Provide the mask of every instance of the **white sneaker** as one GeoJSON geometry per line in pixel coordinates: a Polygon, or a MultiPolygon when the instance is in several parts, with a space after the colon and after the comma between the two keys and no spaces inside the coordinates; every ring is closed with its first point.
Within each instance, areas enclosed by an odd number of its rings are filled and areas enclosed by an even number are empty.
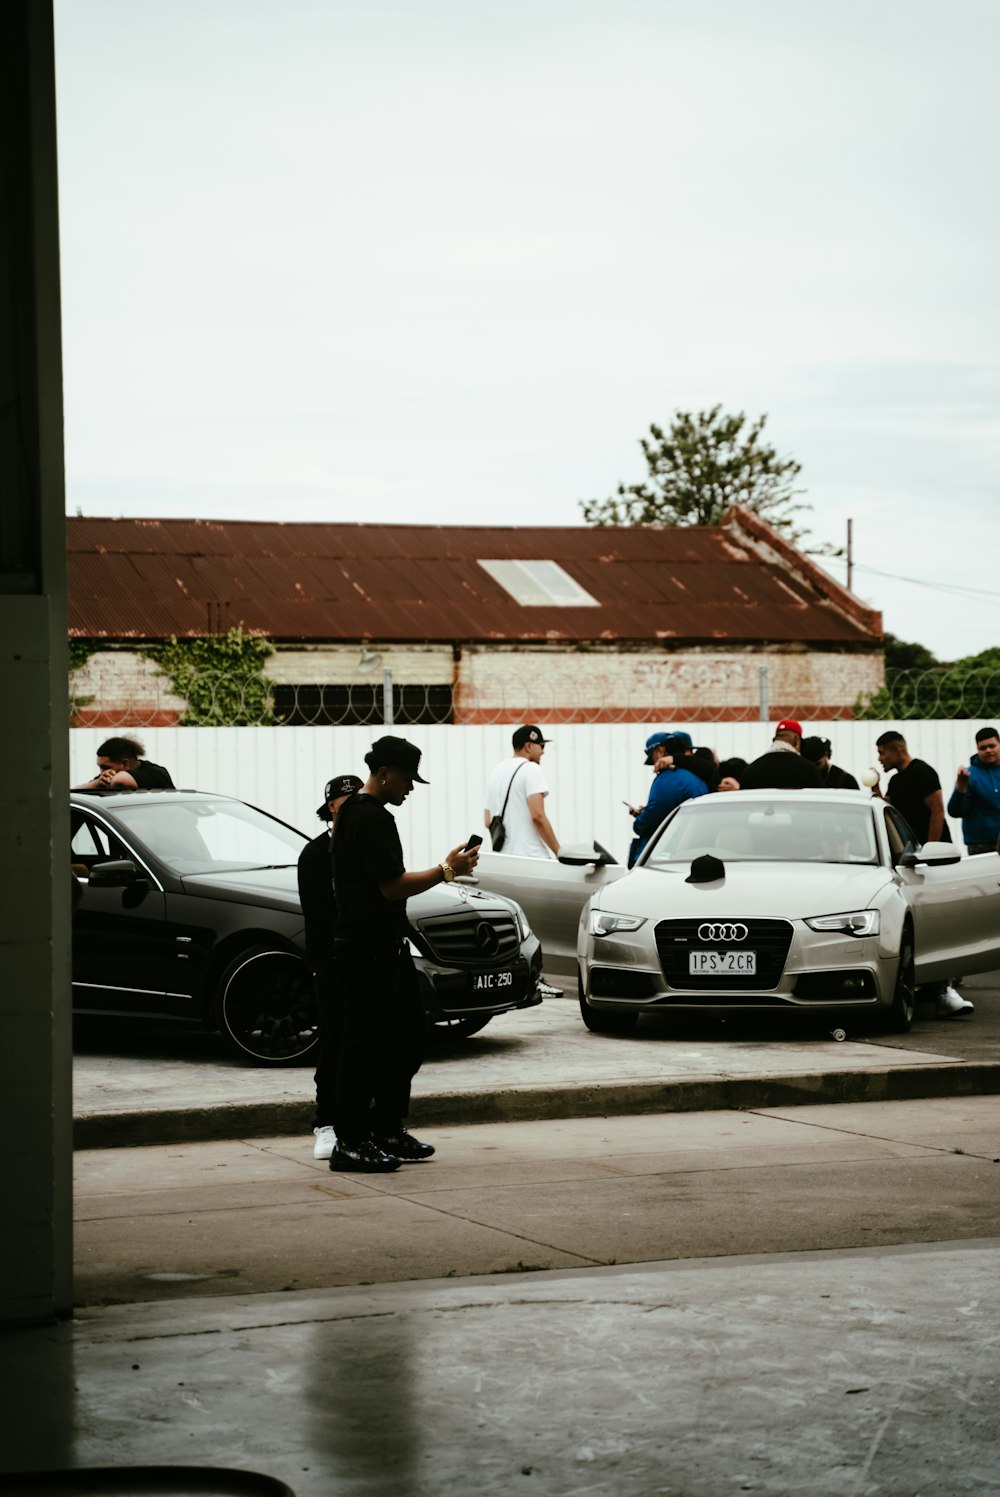
{"type": "Polygon", "coordinates": [[[971,1015],[974,1011],[974,1005],[969,1001],[963,998],[957,990],[949,984],[945,987],[937,998],[934,1017],[948,1018],[960,1015],[971,1015]]]}
{"type": "Polygon", "coordinates": [[[331,1125],[319,1127],[313,1129],[315,1140],[313,1154],[315,1159],[330,1160],[336,1146],[335,1130],[331,1125]]]}

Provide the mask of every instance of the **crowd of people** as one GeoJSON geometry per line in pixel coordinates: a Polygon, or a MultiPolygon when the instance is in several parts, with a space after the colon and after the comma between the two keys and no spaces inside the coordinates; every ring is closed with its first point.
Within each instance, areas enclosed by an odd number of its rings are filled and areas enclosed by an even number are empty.
{"type": "MultiPolygon", "coordinates": [[[[365,755],[368,777],[343,772],[327,782],[318,814],[325,829],[304,847],[298,863],[298,883],[320,1017],[313,1154],[336,1171],[386,1172],[431,1158],[435,1149],[406,1130],[411,1084],[423,1057],[424,1014],[408,938],[407,899],[475,870],[481,837],[472,835],[431,868],[408,872],[391,806],[401,806],[422,778],[420,751],[406,739],[386,734],[365,755]]],[[[666,816],[679,805],[702,796],[754,789],[859,789],[856,778],[833,763],[829,739],[805,736],[798,720],[780,720],[768,748],[754,760],[720,759],[683,729],[653,731],[645,740],[644,761],[653,774],[646,804],[627,806],[633,833],[628,862],[631,867],[666,816]]],[[[550,791],[541,764],[548,741],[537,724],[524,724],[513,731],[511,755],[496,765],[486,781],[484,821],[494,851],[520,856],[558,858],[560,845],[546,806],[550,791]]],[[[870,794],[887,799],[906,821],[919,845],[950,840],[941,780],[932,766],[910,754],[904,735],[892,729],[876,738],[876,751],[887,785],[873,772],[870,794]]],[[[968,854],[1000,852],[1000,737],[995,727],[983,726],[969,763],[959,768],[946,813],[961,821],[968,854]]],[[[170,772],[146,759],[144,746],[135,738],[115,736],[98,746],[96,775],[78,789],[173,789],[170,772]]],[[[922,996],[934,998],[939,1017],[972,1013],[973,1005],[945,982],[922,996]]]]}

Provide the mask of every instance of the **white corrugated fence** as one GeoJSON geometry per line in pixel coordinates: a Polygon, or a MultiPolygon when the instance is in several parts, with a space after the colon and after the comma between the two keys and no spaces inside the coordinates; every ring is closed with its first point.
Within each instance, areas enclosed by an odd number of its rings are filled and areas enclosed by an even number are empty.
{"type": "MultiPolygon", "coordinates": [[[[312,835],[319,828],[315,815],[328,777],[345,771],[366,775],[363,756],[382,730],[378,727],[153,727],[133,733],[145,746],[149,760],[166,765],[178,787],[228,794],[256,805],[312,835]]],[[[637,805],[645,800],[651,772],[643,766],[643,745],[647,733],[673,724],[581,724],[541,727],[552,740],[542,763],[550,786],[549,815],[562,842],[598,840],[623,860],[630,840],[630,821],[623,800],[637,805]]],[[[511,753],[509,726],[434,726],[394,729],[422,749],[421,771],[430,783],[418,787],[397,814],[408,867],[428,866],[483,826],[483,787],[490,768],[511,753]]],[[[981,720],[932,720],[895,723],[839,721],[804,723],[805,733],[831,738],[834,762],[858,776],[869,766],[877,766],[874,741],[886,728],[897,727],[905,734],[911,753],[936,767],[949,798],[958,764],[968,763],[981,720]]],[[[682,724],[696,742],[710,745],[721,758],[736,756],[751,760],[768,748],[772,729],[761,723],[682,724]]],[[[94,772],[96,747],[115,730],[82,728],[70,730],[71,782],[77,784],[94,772]]],[[[960,824],[952,823],[953,836],[960,842],[960,824]]]]}

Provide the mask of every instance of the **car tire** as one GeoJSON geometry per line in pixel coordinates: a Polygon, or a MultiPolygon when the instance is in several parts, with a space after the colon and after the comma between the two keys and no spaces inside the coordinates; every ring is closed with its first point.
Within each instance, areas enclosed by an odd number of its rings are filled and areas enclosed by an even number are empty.
{"type": "Polygon", "coordinates": [[[429,1027],[432,1035],[452,1039],[462,1039],[470,1037],[483,1029],[494,1015],[485,1016],[467,1016],[436,1019],[429,1027]]]}
{"type": "Polygon", "coordinates": [[[900,945],[899,962],[893,996],[886,1020],[886,1030],[895,1033],[906,1033],[911,1029],[915,1010],[915,971],[913,933],[907,925],[903,932],[900,945]]]}
{"type": "Polygon", "coordinates": [[[587,1000],[581,995],[579,1000],[581,1016],[586,1027],[593,1032],[608,1034],[629,1034],[635,1029],[639,1016],[635,1011],[612,1012],[597,1009],[588,1004],[587,1000]]]}
{"type": "Polygon", "coordinates": [[[214,1019],[227,1049],[246,1064],[275,1067],[307,1064],[316,1058],[319,1045],[319,1022],[310,969],[300,956],[288,950],[262,945],[243,950],[228,964],[217,986],[214,1019]]]}

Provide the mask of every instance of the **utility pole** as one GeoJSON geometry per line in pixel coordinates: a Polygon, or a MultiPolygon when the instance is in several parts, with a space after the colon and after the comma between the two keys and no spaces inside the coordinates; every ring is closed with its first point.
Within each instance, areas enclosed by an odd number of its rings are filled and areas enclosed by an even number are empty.
{"type": "Polygon", "coordinates": [[[846,586],[848,591],[853,591],[853,520],[848,517],[847,524],[846,569],[846,586]]]}

